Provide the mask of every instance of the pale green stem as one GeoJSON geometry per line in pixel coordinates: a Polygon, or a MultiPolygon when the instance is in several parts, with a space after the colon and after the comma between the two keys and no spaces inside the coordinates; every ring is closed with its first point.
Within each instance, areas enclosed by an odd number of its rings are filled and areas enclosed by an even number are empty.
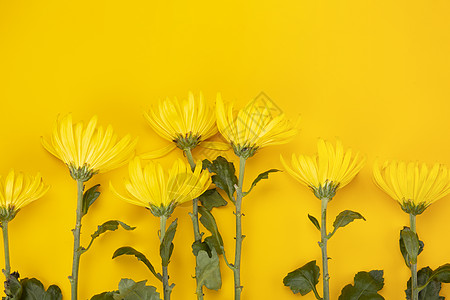
{"type": "MultiPolygon", "coordinates": [[[[411,280],[412,285],[411,286],[412,296],[412,300],[418,300],[418,296],[419,292],[418,290],[417,273],[417,261],[415,264],[411,264],[411,276],[412,282],[411,280]]],[[[416,217],[415,215],[410,213],[410,228],[414,233],[418,233],[416,231],[416,217]]]]}
{"type": "MultiPolygon", "coordinates": [[[[162,266],[163,276],[163,286],[164,296],[164,300],[170,300],[171,289],[170,288],[168,280],[169,279],[168,272],[168,266],[162,266]]],[[[165,235],[165,231],[167,218],[166,216],[161,216],[160,219],[160,243],[162,244],[165,235]]]]}
{"type": "Polygon", "coordinates": [[[5,277],[8,277],[10,274],[10,258],[9,247],[8,228],[8,221],[4,221],[3,223],[2,221],[2,230],[3,236],[4,250],[5,262],[5,266],[4,273],[5,277]]]}
{"type": "Polygon", "coordinates": [[[329,279],[330,277],[328,271],[328,263],[327,246],[328,236],[327,238],[326,219],[326,214],[327,206],[329,199],[327,198],[322,198],[321,201],[321,239],[320,246],[322,251],[323,281],[323,300],[330,300],[329,285],[329,279]]]}
{"type": "Polygon", "coordinates": [[[82,208],[83,194],[84,186],[83,181],[78,179],[77,182],[77,203],[76,220],[76,224],[73,230],[74,239],[73,256],[72,274],[69,278],[71,285],[71,300],[77,300],[77,295],[78,277],[80,258],[81,254],[80,243],[81,223],[82,213],[82,208]]]}
{"type": "MultiPolygon", "coordinates": [[[[193,226],[195,242],[201,242],[202,237],[200,231],[199,227],[198,206],[198,198],[194,198],[196,199],[193,199],[193,205],[192,214],[190,214],[193,224],[193,226]]],[[[203,287],[199,285],[199,280],[200,276],[198,272],[197,267],[196,269],[196,274],[197,292],[196,290],[197,298],[198,300],[202,300],[203,298],[203,287]]],[[[189,148],[184,150],[185,153],[192,170],[194,170],[196,166],[190,149],[189,148]]]]}
{"type": "Polygon", "coordinates": [[[235,202],[236,210],[235,214],[236,216],[236,238],[235,259],[233,272],[234,272],[235,297],[235,300],[240,300],[241,296],[242,288],[240,281],[240,276],[241,254],[242,242],[244,237],[242,234],[242,228],[241,221],[242,213],[241,209],[243,194],[243,186],[245,167],[246,159],[240,156],[240,163],[239,174],[238,187],[236,193],[236,204],[235,202]]]}

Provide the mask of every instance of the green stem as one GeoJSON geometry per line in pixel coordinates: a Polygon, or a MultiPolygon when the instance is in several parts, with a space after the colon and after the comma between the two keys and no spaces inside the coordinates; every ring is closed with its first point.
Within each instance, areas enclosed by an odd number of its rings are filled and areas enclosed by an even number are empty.
{"type": "MultiPolygon", "coordinates": [[[[168,271],[168,266],[166,266],[162,265],[163,277],[163,281],[164,300],[170,300],[171,289],[169,285],[168,278],[169,280],[168,271]]],[[[160,219],[160,243],[162,244],[165,234],[165,230],[166,226],[167,216],[161,216],[160,219]]]]}
{"type": "Polygon", "coordinates": [[[82,180],[78,179],[77,182],[77,203],[76,220],[76,224],[73,230],[74,239],[73,258],[72,273],[69,279],[71,286],[71,300],[77,300],[78,273],[81,253],[80,244],[81,223],[82,213],[82,205],[83,197],[84,185],[82,180]]]}
{"type": "Polygon", "coordinates": [[[236,193],[236,204],[235,202],[236,210],[235,214],[236,216],[236,238],[235,259],[233,272],[234,272],[235,299],[236,300],[240,300],[241,296],[242,288],[240,281],[240,276],[241,254],[242,242],[244,237],[242,234],[242,229],[241,220],[242,214],[241,209],[243,194],[243,186],[245,167],[246,159],[240,156],[240,161],[239,176],[238,185],[236,193]]]}
{"type": "Polygon", "coordinates": [[[326,222],[326,214],[327,206],[329,199],[327,198],[322,198],[321,201],[321,240],[320,245],[322,252],[323,279],[323,300],[330,300],[329,285],[329,279],[328,266],[327,243],[328,239],[327,235],[326,222]]]}
{"type": "Polygon", "coordinates": [[[4,273],[5,277],[8,277],[10,274],[10,258],[9,247],[8,228],[8,221],[4,221],[1,226],[2,227],[3,239],[4,246],[5,266],[4,273]]]}
{"type": "MultiPolygon", "coordinates": [[[[412,288],[411,286],[412,296],[412,300],[418,300],[418,296],[419,292],[418,290],[417,275],[417,261],[415,264],[411,264],[410,271],[411,269],[412,288]]],[[[414,233],[418,233],[416,231],[416,217],[415,215],[410,213],[410,228],[414,233]]]]}
{"type": "MultiPolygon", "coordinates": [[[[198,198],[194,198],[196,199],[193,199],[193,205],[192,214],[190,214],[192,220],[194,233],[195,242],[201,242],[202,236],[200,232],[199,226],[198,207],[198,198]]],[[[203,286],[199,286],[199,280],[200,276],[198,272],[199,272],[197,267],[196,270],[196,276],[197,292],[196,290],[197,298],[199,300],[203,300],[203,286]]],[[[185,153],[192,170],[194,170],[196,166],[190,149],[189,148],[184,150],[185,153]]]]}

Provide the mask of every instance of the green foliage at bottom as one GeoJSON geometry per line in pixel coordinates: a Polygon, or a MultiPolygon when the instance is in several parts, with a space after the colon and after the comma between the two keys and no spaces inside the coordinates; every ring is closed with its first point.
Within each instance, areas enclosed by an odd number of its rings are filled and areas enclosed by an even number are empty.
{"type": "Polygon", "coordinates": [[[19,280],[19,274],[16,272],[10,274],[5,282],[5,292],[6,296],[1,299],[6,300],[62,300],[62,294],[60,288],[55,285],[51,285],[46,291],[43,285],[38,279],[34,278],[26,278],[19,280]]]}
{"type": "Polygon", "coordinates": [[[104,292],[100,294],[93,296],[90,300],[160,300],[160,294],[157,292],[155,287],[146,285],[146,280],[138,282],[135,282],[131,279],[120,279],[119,286],[117,291],[108,292],[104,292]]]}
{"type": "Polygon", "coordinates": [[[320,275],[320,269],[317,265],[315,260],[314,260],[295,270],[289,273],[283,280],[284,285],[290,288],[294,294],[299,293],[303,296],[314,290],[317,295],[316,285],[318,284],[320,275]]]}
{"type": "Polygon", "coordinates": [[[381,300],[385,298],[378,294],[378,291],[382,289],[384,285],[383,272],[382,270],[373,270],[369,272],[363,271],[356,274],[354,278],[354,285],[349,284],[343,288],[341,294],[338,299],[341,300],[381,300]]]}
{"type": "MultiPolygon", "coordinates": [[[[441,282],[437,281],[438,280],[433,280],[432,276],[433,272],[430,267],[425,267],[418,271],[417,276],[418,286],[426,286],[419,292],[418,299],[421,300],[444,300],[445,298],[439,295],[441,288],[441,282]]],[[[406,295],[406,299],[410,300],[412,299],[411,294],[412,294],[411,287],[411,277],[407,283],[407,288],[405,291],[406,295]]]]}

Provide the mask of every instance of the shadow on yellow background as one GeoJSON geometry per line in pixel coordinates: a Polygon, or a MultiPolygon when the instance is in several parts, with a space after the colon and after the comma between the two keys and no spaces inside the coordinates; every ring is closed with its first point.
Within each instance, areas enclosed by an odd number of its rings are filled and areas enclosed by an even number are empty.
{"type": "MultiPolygon", "coordinates": [[[[57,115],[72,112],[75,120],[86,120],[97,113],[100,125],[112,124],[117,133],[139,136],[138,154],[155,149],[165,144],[150,128],[143,117],[143,111],[164,97],[186,97],[188,91],[203,92],[212,105],[216,92],[221,92],[225,100],[238,101],[241,106],[262,91],[266,92],[292,120],[301,114],[301,134],[290,144],[265,148],[247,162],[246,186],[259,173],[270,168],[281,168],[278,154],[315,153],[317,137],[334,140],[338,136],[346,146],[365,153],[368,162],[355,180],[341,191],[329,205],[329,223],[343,209],[359,211],[368,221],[356,221],[338,232],[329,243],[331,297],[336,300],[341,290],[361,270],[384,269],[385,286],[381,293],[387,300],[403,299],[409,273],[398,248],[399,231],[409,220],[397,204],[372,184],[371,167],[375,158],[417,160],[429,163],[440,162],[450,166],[450,80],[450,3],[446,1],[229,1],[225,2],[197,1],[11,1],[0,0],[0,138],[2,142],[0,172],[5,175],[11,167],[32,174],[40,171],[51,188],[45,197],[24,208],[10,224],[11,266],[25,277],[38,277],[47,286],[53,282],[62,288],[65,299],[69,299],[73,239],[71,231],[75,222],[76,185],[63,164],[45,151],[40,144],[40,136],[49,136],[57,115]]],[[[243,299],[299,299],[281,281],[287,273],[314,259],[320,260],[319,234],[306,217],[308,213],[319,215],[320,203],[309,191],[283,172],[260,183],[244,202],[244,240],[242,273],[243,299]]],[[[124,167],[103,175],[96,175],[88,184],[102,183],[102,194],[83,221],[82,244],[86,245],[99,223],[116,218],[138,228],[132,232],[119,231],[102,236],[82,258],[80,270],[80,299],[86,299],[103,291],[116,289],[120,278],[147,279],[160,290],[160,286],[143,264],[128,256],[111,260],[113,251],[121,246],[130,245],[145,253],[155,266],[159,266],[158,220],[144,209],[127,204],[114,197],[107,187],[110,180],[118,184],[128,175],[124,167]]],[[[417,221],[419,237],[425,242],[425,250],[419,257],[419,268],[429,265],[432,269],[450,261],[448,223],[450,199],[446,197],[431,206],[417,221]]],[[[187,208],[179,208],[172,217],[180,220],[169,271],[174,284],[173,299],[195,299],[194,260],[191,250],[193,235],[187,208]]],[[[234,220],[232,206],[215,211],[228,253],[234,246],[234,220]]],[[[222,264],[223,286],[221,292],[207,291],[205,299],[230,300],[233,294],[233,274],[222,264]]],[[[160,161],[167,165],[182,153],[176,151],[160,161]]],[[[442,295],[450,297],[450,287],[444,287],[442,295]]],[[[312,293],[302,299],[315,299],[312,293]]]]}

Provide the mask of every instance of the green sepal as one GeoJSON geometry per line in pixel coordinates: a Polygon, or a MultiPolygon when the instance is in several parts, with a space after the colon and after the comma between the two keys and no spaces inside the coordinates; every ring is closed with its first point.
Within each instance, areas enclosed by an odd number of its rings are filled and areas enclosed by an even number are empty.
{"type": "Polygon", "coordinates": [[[235,202],[234,197],[235,187],[238,183],[238,180],[235,174],[235,168],[233,163],[227,161],[224,157],[220,156],[211,162],[205,159],[202,163],[202,169],[208,169],[212,173],[216,174],[211,176],[212,181],[216,186],[225,191],[230,200],[234,203],[235,202]]]}
{"type": "Polygon", "coordinates": [[[222,285],[219,258],[217,253],[215,249],[211,247],[211,256],[206,251],[200,250],[196,257],[196,263],[197,285],[197,293],[201,293],[201,287],[204,286],[209,289],[216,290],[216,291],[220,289],[222,285]]]}
{"type": "Polygon", "coordinates": [[[98,226],[98,228],[91,236],[91,240],[87,248],[83,248],[81,249],[81,253],[85,252],[90,248],[93,243],[93,241],[97,238],[102,234],[108,231],[114,231],[118,229],[119,225],[124,229],[130,231],[135,229],[137,227],[132,227],[120,221],[116,220],[110,220],[98,226]]]}
{"type": "Polygon", "coordinates": [[[374,300],[385,299],[378,292],[384,287],[383,270],[373,270],[369,272],[362,271],[356,274],[354,278],[354,285],[349,284],[343,288],[338,300],[374,300]]]}
{"type": "MultiPolygon", "coordinates": [[[[420,243],[417,234],[410,230],[410,228],[405,226],[401,231],[400,234],[400,245],[403,244],[404,246],[404,250],[406,250],[406,255],[405,262],[409,265],[417,263],[417,257],[419,253],[420,247],[420,243]]],[[[402,251],[402,245],[400,248],[401,248],[402,251]]]]}
{"type": "Polygon", "coordinates": [[[243,193],[243,196],[245,196],[251,192],[251,191],[258,182],[263,179],[268,179],[269,174],[272,173],[277,172],[281,172],[281,170],[275,169],[271,169],[269,170],[264,172],[258,175],[254,181],[253,182],[249,190],[248,191],[243,193]]]}
{"type": "Polygon", "coordinates": [[[174,245],[172,242],[177,228],[177,219],[175,219],[170,225],[166,231],[164,235],[164,237],[160,245],[160,254],[162,261],[162,266],[166,267],[168,265],[173,251],[174,245]]]}
{"type": "MultiPolygon", "coordinates": [[[[419,288],[419,292],[418,297],[419,300],[444,300],[445,298],[439,295],[441,288],[441,283],[431,278],[433,272],[430,267],[425,267],[418,271],[417,276],[417,280],[419,288]]],[[[407,288],[405,291],[406,299],[410,300],[412,299],[411,292],[412,294],[411,287],[411,277],[407,283],[407,288]]]]}
{"type": "Polygon", "coordinates": [[[360,213],[349,210],[345,210],[340,213],[339,214],[336,218],[333,224],[334,229],[333,230],[328,236],[328,238],[331,238],[334,234],[340,227],[344,227],[350,223],[357,219],[361,219],[366,220],[360,213]]]}
{"type": "Polygon", "coordinates": [[[315,260],[314,260],[295,270],[289,273],[283,280],[284,285],[290,288],[294,294],[299,293],[303,296],[307,294],[312,291],[317,295],[317,291],[316,286],[318,284],[320,275],[320,269],[317,265],[315,260]]]}
{"type": "Polygon", "coordinates": [[[222,197],[215,187],[214,189],[210,189],[205,191],[202,195],[200,195],[198,199],[199,199],[203,207],[207,208],[210,212],[213,208],[218,207],[225,206],[228,204],[226,200],[222,197]]]}
{"type": "Polygon", "coordinates": [[[340,183],[336,184],[332,181],[330,181],[326,180],[323,185],[319,185],[319,187],[310,186],[311,189],[316,197],[321,200],[323,199],[327,199],[330,201],[335,196],[338,186],[339,188],[339,184],[340,183]]]}
{"type": "Polygon", "coordinates": [[[308,214],[308,217],[309,219],[318,230],[320,231],[320,225],[317,219],[313,216],[308,214]]]}
{"type": "Polygon", "coordinates": [[[113,255],[112,259],[124,255],[131,255],[135,256],[138,260],[143,262],[154,276],[159,280],[162,281],[162,277],[160,273],[156,273],[155,269],[151,263],[146,257],[145,255],[131,247],[127,246],[128,247],[122,247],[116,250],[113,255]]]}
{"type": "Polygon", "coordinates": [[[84,191],[82,202],[82,217],[87,214],[89,208],[96,200],[99,197],[100,193],[98,190],[98,189],[100,186],[100,184],[97,184],[90,188],[85,192],[84,191]]]}
{"type": "Polygon", "coordinates": [[[212,214],[208,210],[203,207],[199,207],[199,213],[201,214],[200,221],[203,225],[211,234],[211,236],[205,238],[205,242],[206,242],[211,246],[213,246],[218,254],[220,255],[222,254],[223,240],[219,232],[215,219],[212,214]]]}
{"type": "Polygon", "coordinates": [[[62,300],[62,293],[59,287],[55,285],[51,285],[46,291],[43,285],[40,281],[35,278],[27,279],[29,278],[25,278],[20,281],[20,283],[22,286],[22,294],[19,300],[37,300],[35,299],[44,300],[62,300]]]}
{"type": "Polygon", "coordinates": [[[208,255],[210,258],[212,254],[211,249],[207,242],[195,241],[192,245],[193,253],[196,257],[198,255],[199,251],[205,251],[208,255]]]}

